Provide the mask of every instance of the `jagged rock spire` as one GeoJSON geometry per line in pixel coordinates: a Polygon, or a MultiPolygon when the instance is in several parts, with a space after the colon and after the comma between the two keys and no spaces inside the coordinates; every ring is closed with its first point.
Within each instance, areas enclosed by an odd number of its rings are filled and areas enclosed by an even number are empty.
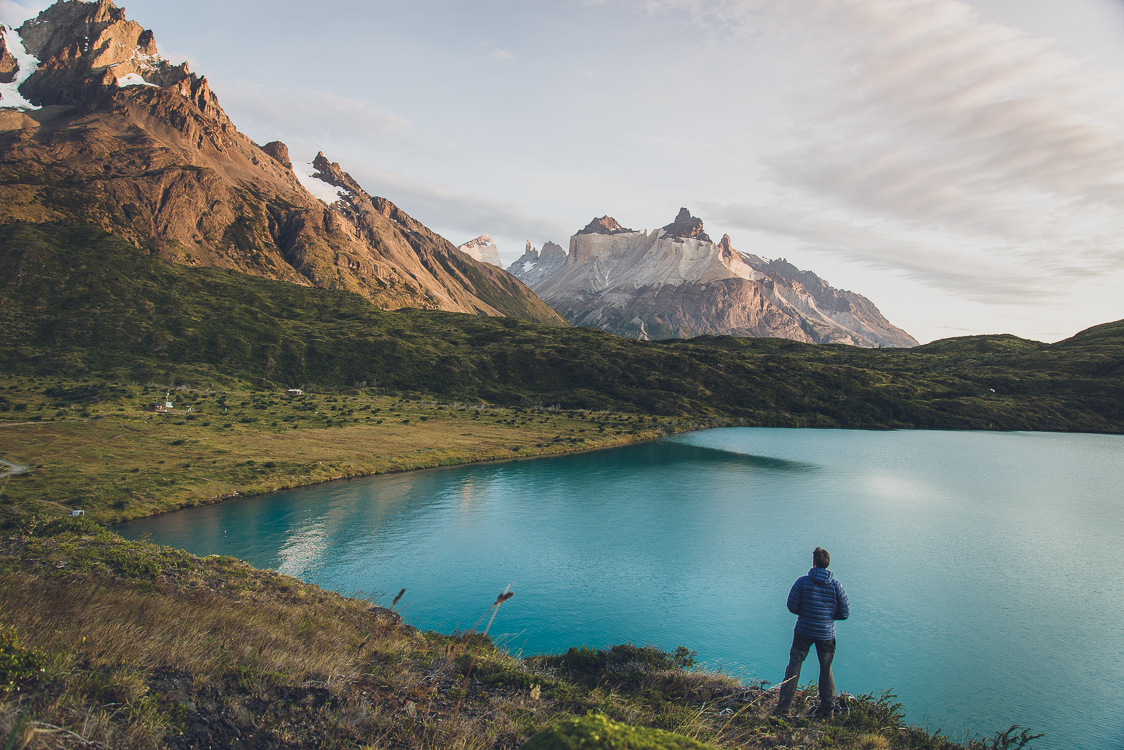
{"type": "Polygon", "coordinates": [[[703,229],[703,221],[691,215],[687,208],[681,208],[674,222],[662,228],[665,236],[683,239],[695,239],[705,242],[712,242],[703,229]]]}
{"type": "Polygon", "coordinates": [[[607,216],[593,219],[586,227],[578,232],[578,234],[605,234],[607,235],[625,233],[631,233],[633,230],[621,226],[614,218],[607,216]]]}

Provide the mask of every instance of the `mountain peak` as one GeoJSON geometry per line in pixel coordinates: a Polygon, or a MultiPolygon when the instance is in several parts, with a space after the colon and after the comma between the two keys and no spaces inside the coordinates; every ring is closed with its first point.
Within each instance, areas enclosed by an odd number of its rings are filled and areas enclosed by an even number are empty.
{"type": "Polygon", "coordinates": [[[290,157],[287,145],[280,141],[273,141],[261,147],[261,150],[287,168],[291,170],[293,166],[290,157]]]}
{"type": "Polygon", "coordinates": [[[631,233],[633,230],[621,226],[614,218],[607,216],[593,219],[586,227],[578,232],[578,234],[601,234],[608,235],[626,233],[631,233]]]}
{"type": "MultiPolygon", "coordinates": [[[[96,108],[106,102],[116,91],[134,86],[173,90],[194,103],[205,117],[222,125],[229,125],[229,120],[219,106],[205,79],[189,73],[187,62],[175,65],[160,56],[152,31],[126,18],[125,11],[108,0],[85,2],[81,0],[60,0],[18,27],[19,54],[10,35],[6,41],[19,69],[18,75],[12,77],[16,90],[5,97],[0,107],[28,108],[22,99],[32,108],[57,105],[96,108]]],[[[11,62],[0,54],[0,68],[11,68],[11,62]]],[[[7,69],[5,78],[13,72],[7,69]]]]}
{"type": "Polygon", "coordinates": [[[486,233],[474,239],[459,246],[457,249],[465,253],[474,259],[495,266],[502,268],[502,263],[498,253],[498,249],[490,235],[486,233]]]}
{"type": "Polygon", "coordinates": [[[333,186],[344,189],[356,196],[368,196],[357,182],[335,162],[330,162],[321,151],[317,155],[312,163],[316,171],[314,177],[333,186]]]}
{"type": "Polygon", "coordinates": [[[485,233],[461,246],[461,248],[470,247],[477,247],[495,244],[489,233],[485,233]]]}
{"type": "Polygon", "coordinates": [[[674,222],[662,228],[665,236],[683,239],[696,239],[703,242],[711,242],[709,236],[704,232],[702,220],[692,216],[688,209],[684,207],[679,212],[674,222]]]}

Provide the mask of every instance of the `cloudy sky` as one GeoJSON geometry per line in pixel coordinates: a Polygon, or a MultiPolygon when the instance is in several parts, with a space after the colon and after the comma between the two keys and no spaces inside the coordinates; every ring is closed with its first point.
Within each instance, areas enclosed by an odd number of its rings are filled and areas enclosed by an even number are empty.
{"type": "MultiPolygon", "coordinates": [[[[284,140],[296,161],[309,161],[321,149],[372,193],[384,195],[458,245],[486,231],[496,239],[505,265],[521,255],[525,241],[562,243],[594,217],[609,214],[630,228],[651,229],[669,223],[681,205],[702,217],[712,238],[728,232],[736,249],[789,261],[872,299],[890,320],[922,340],[1001,331],[1052,342],[1098,323],[1124,318],[1124,0],[472,0],[325,0],[315,4],[282,0],[126,0],[127,15],[154,31],[162,52],[207,77],[236,124],[255,141],[284,140]]],[[[10,22],[46,5],[0,0],[0,18],[10,22]]]]}

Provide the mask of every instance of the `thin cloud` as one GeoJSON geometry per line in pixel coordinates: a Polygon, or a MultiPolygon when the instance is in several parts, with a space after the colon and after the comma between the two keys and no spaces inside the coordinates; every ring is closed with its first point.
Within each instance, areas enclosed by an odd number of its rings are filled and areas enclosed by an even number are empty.
{"type": "Polygon", "coordinates": [[[719,205],[705,204],[700,207],[708,218],[746,230],[764,232],[797,239],[810,249],[842,256],[852,261],[897,272],[902,277],[920,281],[975,301],[990,304],[1007,304],[1024,301],[1029,297],[1040,298],[1050,290],[1038,273],[1012,270],[1005,264],[976,253],[943,250],[931,240],[908,237],[899,232],[858,225],[847,220],[827,219],[807,210],[742,204],[719,205]]]}
{"type": "Polygon", "coordinates": [[[385,196],[422,223],[445,231],[449,237],[462,237],[472,238],[486,232],[497,236],[512,237],[569,237],[573,230],[555,220],[536,215],[516,203],[497,200],[461,191],[447,186],[437,185],[386,170],[367,163],[358,163],[344,166],[368,193],[385,196]]]}
{"type": "Polygon", "coordinates": [[[278,138],[326,144],[354,144],[366,147],[374,145],[401,149],[423,155],[447,155],[456,150],[450,142],[423,133],[407,118],[362,100],[345,97],[326,92],[263,86],[242,80],[219,80],[213,85],[225,110],[245,129],[267,140],[278,138]]]}
{"type": "Polygon", "coordinates": [[[801,205],[803,215],[780,221],[771,207],[727,206],[723,213],[747,226],[788,235],[860,261],[879,264],[970,299],[1013,302],[1018,295],[1058,295],[1059,283],[1124,271],[1124,84],[1118,76],[1095,72],[1018,29],[983,22],[975,9],[960,0],[806,0],[798,4],[753,0],[652,0],[647,7],[654,13],[680,13],[717,36],[737,37],[761,32],[790,35],[806,70],[805,87],[793,96],[800,124],[787,134],[789,143],[762,160],[765,174],[785,197],[784,206],[801,205]],[[830,228],[822,216],[841,217],[830,228]]]}
{"type": "Polygon", "coordinates": [[[489,40],[480,44],[480,50],[485,53],[489,59],[500,61],[505,61],[515,58],[514,54],[507,50],[499,47],[493,42],[489,40]]]}
{"type": "Polygon", "coordinates": [[[25,21],[37,15],[51,3],[37,2],[25,4],[16,3],[11,0],[0,0],[0,23],[11,28],[17,28],[25,21]]]}

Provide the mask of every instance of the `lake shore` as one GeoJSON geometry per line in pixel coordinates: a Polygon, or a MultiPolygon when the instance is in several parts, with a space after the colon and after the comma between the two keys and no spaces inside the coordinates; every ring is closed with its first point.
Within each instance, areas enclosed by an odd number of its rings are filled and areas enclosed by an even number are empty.
{"type": "Polygon", "coordinates": [[[118,399],[97,407],[59,408],[49,398],[29,393],[21,411],[38,419],[0,422],[5,460],[28,469],[7,478],[0,492],[0,522],[9,523],[34,513],[69,513],[78,509],[101,523],[112,524],[184,508],[343,480],[449,466],[563,455],[623,446],[691,430],[730,425],[731,420],[659,417],[599,411],[532,409],[405,399],[391,396],[318,394],[292,399],[273,393],[229,393],[181,390],[176,399],[193,404],[191,412],[155,413],[143,410],[144,393],[118,399]]]}

